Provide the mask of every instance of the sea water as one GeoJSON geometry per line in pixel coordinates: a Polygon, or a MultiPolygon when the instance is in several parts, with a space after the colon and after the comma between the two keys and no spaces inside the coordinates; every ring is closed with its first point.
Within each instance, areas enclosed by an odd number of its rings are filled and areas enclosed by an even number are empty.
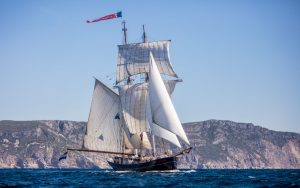
{"type": "Polygon", "coordinates": [[[85,187],[300,187],[300,170],[273,170],[269,169],[263,170],[213,170],[209,169],[201,170],[180,170],[166,171],[144,172],[121,172],[109,170],[91,169],[0,169],[0,187],[85,187]]]}

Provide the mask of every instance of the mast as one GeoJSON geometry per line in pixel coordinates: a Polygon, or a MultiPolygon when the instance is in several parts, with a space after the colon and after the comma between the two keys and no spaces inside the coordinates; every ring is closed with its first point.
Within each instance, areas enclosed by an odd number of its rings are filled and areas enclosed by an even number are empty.
{"type": "MultiPolygon", "coordinates": [[[[127,44],[127,31],[126,24],[125,20],[122,22],[123,26],[123,30],[122,28],[123,34],[123,39],[124,37],[123,44],[127,44]]],[[[125,149],[125,145],[124,138],[125,140],[124,133],[124,127],[123,129],[123,135],[122,133],[123,141],[122,146],[123,150],[123,154],[125,149]]],[[[123,157],[124,159],[124,154],[123,157]]]]}
{"type": "Polygon", "coordinates": [[[147,38],[144,25],[142,25],[143,29],[143,36],[142,34],[143,39],[143,43],[146,43],[147,42],[147,38]]]}
{"type": "MultiPolygon", "coordinates": [[[[155,140],[155,136],[156,135],[152,134],[152,138],[153,152],[153,156],[157,155],[156,154],[156,147],[155,140]]],[[[145,30],[145,25],[142,25],[143,31],[142,40],[143,38],[143,43],[146,43],[147,41],[147,36],[145,30]]],[[[148,73],[145,73],[145,82],[148,82],[149,78],[149,77],[148,73]]]]}
{"type": "MultiPolygon", "coordinates": [[[[142,25],[143,31],[142,37],[143,43],[146,43],[147,42],[147,38],[145,30],[145,25],[142,25]]],[[[148,73],[144,73],[143,76],[144,74],[144,79],[146,83],[148,80],[148,73]]]]}
{"type": "Polygon", "coordinates": [[[126,22],[124,21],[122,22],[123,26],[123,30],[122,28],[124,40],[123,41],[124,44],[127,44],[127,33],[126,22]]]}
{"type": "MultiPolygon", "coordinates": [[[[123,41],[123,44],[127,44],[127,31],[126,24],[125,20],[122,22],[123,26],[123,30],[122,28],[123,34],[123,39],[124,37],[123,41]]],[[[125,141],[124,143],[125,136],[124,138],[124,133],[123,131],[122,137],[123,135],[123,143],[122,144],[123,152],[124,154],[125,147],[125,141]]],[[[124,157],[124,156],[123,154],[123,159],[124,157]]],[[[124,131],[124,129],[122,130],[124,131]]]]}
{"type": "MultiPolygon", "coordinates": [[[[154,133],[153,135],[152,133],[152,138],[153,152],[153,156],[155,156],[156,152],[155,137],[154,133]]],[[[145,26],[144,24],[142,25],[143,31],[143,36],[142,34],[143,42],[144,43],[148,42],[147,41],[147,36],[145,30],[145,26]]],[[[148,82],[149,78],[147,77],[149,77],[148,73],[145,73],[145,82],[148,82]]]]}
{"type": "Polygon", "coordinates": [[[156,152],[155,139],[155,137],[152,133],[152,140],[153,144],[152,142],[153,146],[153,156],[155,156],[156,152]]]}

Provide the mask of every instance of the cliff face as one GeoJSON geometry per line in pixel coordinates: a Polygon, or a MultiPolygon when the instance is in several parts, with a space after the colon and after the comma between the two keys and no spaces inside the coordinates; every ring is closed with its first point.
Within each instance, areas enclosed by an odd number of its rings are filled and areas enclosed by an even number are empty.
{"type": "MultiPolygon", "coordinates": [[[[229,121],[213,120],[203,121],[204,122],[187,123],[183,125],[193,149],[190,153],[181,157],[178,165],[181,168],[300,168],[300,134],[294,133],[272,131],[252,124],[240,123],[229,121]]],[[[55,168],[59,167],[66,168],[72,167],[89,168],[97,167],[104,168],[110,168],[105,160],[112,156],[106,154],[77,152],[69,152],[66,160],[58,161],[59,157],[65,152],[66,146],[77,148],[81,148],[86,127],[86,122],[62,121],[0,121],[0,168],[55,168]]],[[[169,145],[166,147],[173,147],[169,145]]],[[[174,148],[172,150],[179,150],[174,148]]]]}
{"type": "Polygon", "coordinates": [[[86,126],[86,122],[60,121],[0,121],[0,149],[1,153],[0,158],[0,168],[56,168],[60,167],[65,168],[82,168],[89,167],[87,168],[100,167],[107,168],[109,167],[105,159],[106,155],[98,155],[91,153],[69,152],[67,160],[58,161],[59,157],[66,151],[66,147],[80,148],[82,144],[86,126]]]}
{"type": "Polygon", "coordinates": [[[193,123],[188,123],[184,125],[186,131],[193,147],[191,154],[184,156],[181,160],[181,165],[184,167],[201,168],[300,168],[300,134],[285,132],[278,132],[266,129],[252,124],[241,123],[237,123],[230,121],[210,120],[206,121],[193,123]]]}

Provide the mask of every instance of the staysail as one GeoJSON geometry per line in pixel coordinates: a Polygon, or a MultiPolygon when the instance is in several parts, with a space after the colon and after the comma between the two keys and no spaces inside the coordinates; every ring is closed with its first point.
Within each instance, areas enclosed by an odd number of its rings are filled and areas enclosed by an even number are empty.
{"type": "Polygon", "coordinates": [[[150,97],[149,100],[147,102],[147,121],[149,128],[150,126],[151,134],[157,136],[166,140],[170,142],[180,148],[181,146],[178,140],[176,135],[169,131],[164,128],[163,128],[159,126],[153,122],[152,112],[151,110],[150,97]]]}
{"type": "Polygon", "coordinates": [[[87,149],[99,151],[122,152],[123,146],[122,129],[121,125],[119,112],[120,108],[120,100],[117,94],[112,91],[112,90],[96,79],[95,84],[91,107],[88,121],[87,126],[86,134],[84,138],[84,147],[87,149]]]}
{"type": "Polygon", "coordinates": [[[189,142],[181,124],[178,117],[169,95],[162,79],[159,72],[152,54],[152,52],[150,52],[150,61],[149,84],[149,96],[152,115],[153,121],[155,123],[159,126],[175,134],[188,144],[189,144],[189,142]]]}
{"type": "Polygon", "coordinates": [[[160,73],[174,77],[178,77],[177,76],[171,65],[169,53],[169,45],[170,41],[158,41],[156,42],[151,42],[131,44],[119,45],[118,48],[119,48],[118,53],[117,76],[116,83],[118,83],[128,78],[128,77],[136,74],[149,72],[149,53],[152,52],[154,58],[157,63],[157,66],[160,73]]]}

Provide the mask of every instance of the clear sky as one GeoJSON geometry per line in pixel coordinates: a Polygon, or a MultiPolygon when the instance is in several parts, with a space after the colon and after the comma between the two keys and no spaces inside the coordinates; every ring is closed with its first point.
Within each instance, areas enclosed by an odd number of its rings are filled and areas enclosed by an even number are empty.
{"type": "Polygon", "coordinates": [[[131,0],[102,1],[90,0],[27,0],[0,0],[0,120],[72,120],[87,121],[94,83],[93,75],[111,86],[115,78],[117,54],[117,44],[122,44],[121,19],[107,21],[90,24],[84,23],[88,19],[94,19],[114,12],[123,11],[123,18],[127,21],[129,42],[141,42],[142,25],[145,24],[149,40],[171,39],[171,58],[173,67],[185,82],[178,84],[173,96],[173,101],[182,122],[201,121],[209,119],[218,119],[252,123],[274,130],[300,132],[300,1],[282,0],[221,1],[205,0],[166,1],[154,0],[149,1],[131,0]]]}

